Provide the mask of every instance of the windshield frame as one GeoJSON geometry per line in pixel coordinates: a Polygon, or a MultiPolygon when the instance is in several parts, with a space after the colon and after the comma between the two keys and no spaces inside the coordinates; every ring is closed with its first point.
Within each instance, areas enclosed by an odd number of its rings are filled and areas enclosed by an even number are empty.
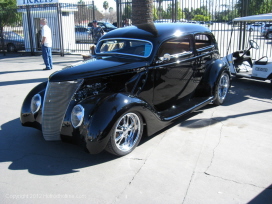
{"type": "Polygon", "coordinates": [[[153,49],[154,47],[152,42],[147,40],[140,39],[134,38],[107,38],[99,41],[97,46],[96,49],[95,54],[99,56],[106,55],[123,55],[136,57],[141,58],[149,58],[151,55],[153,51],[153,49]],[[104,41],[108,41],[111,40],[123,40],[127,41],[131,40],[135,41],[139,41],[147,43],[151,45],[151,48],[149,54],[145,56],[138,55],[125,53],[117,52],[107,52],[103,53],[99,52],[98,54],[97,50],[98,52],[98,48],[102,47],[101,46],[104,41]]]}

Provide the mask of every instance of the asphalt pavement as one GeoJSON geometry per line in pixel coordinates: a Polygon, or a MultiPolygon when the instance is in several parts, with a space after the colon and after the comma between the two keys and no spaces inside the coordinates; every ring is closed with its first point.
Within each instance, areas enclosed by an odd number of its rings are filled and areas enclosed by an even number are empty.
{"type": "Polygon", "coordinates": [[[41,132],[35,129],[21,126],[19,116],[22,103],[27,93],[36,85],[46,80],[51,73],[83,59],[80,55],[53,55],[54,70],[43,71],[44,65],[41,56],[32,56],[19,53],[6,56],[0,55],[0,91],[1,95],[0,120],[0,204],[11,203],[60,203],[117,204],[193,204],[272,203],[272,87],[269,81],[259,81],[244,79],[233,79],[231,89],[223,106],[216,106],[210,105],[179,120],[170,127],[149,138],[144,138],[138,147],[130,154],[120,158],[113,156],[106,152],[95,155],[91,155],[85,152],[82,147],[73,144],[61,142],[46,142],[43,138],[41,132]]]}

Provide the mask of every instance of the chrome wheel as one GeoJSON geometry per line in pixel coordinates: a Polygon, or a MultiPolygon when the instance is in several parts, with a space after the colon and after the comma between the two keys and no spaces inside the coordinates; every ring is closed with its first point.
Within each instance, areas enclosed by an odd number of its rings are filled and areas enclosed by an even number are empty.
{"type": "Polygon", "coordinates": [[[131,152],[138,144],[142,136],[143,128],[143,124],[141,116],[136,113],[130,112],[128,112],[119,118],[112,130],[110,140],[106,149],[111,153],[116,154],[114,155],[122,156],[127,154],[131,152]]]}
{"type": "Polygon", "coordinates": [[[221,105],[224,101],[228,92],[228,91],[230,84],[230,79],[229,75],[225,72],[223,72],[220,77],[216,85],[215,98],[216,99],[212,102],[217,105],[221,105]]]}
{"type": "Polygon", "coordinates": [[[116,145],[119,150],[124,151],[128,151],[133,148],[136,142],[138,141],[141,130],[140,124],[140,120],[138,116],[136,114],[132,113],[127,113],[129,114],[124,115],[119,121],[116,127],[114,135],[116,145]]]}

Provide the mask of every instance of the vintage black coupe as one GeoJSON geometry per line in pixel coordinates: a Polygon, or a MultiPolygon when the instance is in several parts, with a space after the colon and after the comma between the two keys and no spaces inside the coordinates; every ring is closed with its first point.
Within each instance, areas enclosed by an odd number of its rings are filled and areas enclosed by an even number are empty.
{"type": "Polygon", "coordinates": [[[102,37],[97,45],[94,58],[65,68],[52,74],[46,82],[40,84],[30,91],[23,103],[21,113],[21,121],[22,125],[36,128],[42,131],[45,140],[49,141],[73,138],[82,141],[90,153],[98,153],[105,149],[111,153],[120,156],[130,153],[138,144],[143,135],[153,135],[179,117],[189,113],[210,103],[217,105],[224,103],[230,84],[230,74],[227,66],[220,58],[216,41],[209,29],[199,25],[178,23],[166,23],[164,24],[144,24],[113,30],[102,37]]]}

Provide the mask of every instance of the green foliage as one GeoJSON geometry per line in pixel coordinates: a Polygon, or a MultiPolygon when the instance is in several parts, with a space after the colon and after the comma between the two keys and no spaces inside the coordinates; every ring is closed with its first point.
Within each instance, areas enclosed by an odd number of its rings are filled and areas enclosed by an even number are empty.
{"type": "Polygon", "coordinates": [[[236,5],[235,6],[235,7],[240,15],[241,16],[255,15],[267,13],[270,13],[272,9],[272,0],[238,0],[236,5]]]}
{"type": "MultiPolygon", "coordinates": [[[[168,6],[166,10],[163,10],[162,6],[161,5],[163,1],[164,0],[157,0],[157,1],[159,4],[158,8],[154,8],[153,6],[153,20],[164,19],[172,19],[172,4],[168,4],[168,6]]],[[[177,17],[178,21],[179,20],[185,17],[184,16],[184,15],[181,8],[180,7],[178,2],[177,17]]]]}
{"type": "Polygon", "coordinates": [[[0,9],[2,10],[3,9],[7,9],[16,8],[17,2],[16,0],[0,0],[0,9]]]}
{"type": "Polygon", "coordinates": [[[210,19],[210,17],[209,16],[199,15],[195,15],[193,19],[193,20],[198,21],[209,21],[210,19]]]}
{"type": "Polygon", "coordinates": [[[126,4],[122,12],[123,13],[122,17],[123,21],[125,19],[131,19],[132,17],[132,8],[131,4],[126,4]]]}
{"type": "Polygon", "coordinates": [[[4,26],[16,26],[20,21],[21,23],[21,14],[17,12],[17,9],[16,0],[0,0],[0,25],[1,31],[4,26]]]}
{"type": "Polygon", "coordinates": [[[177,18],[178,20],[183,19],[184,19],[185,15],[184,17],[184,13],[183,13],[181,8],[178,8],[177,14],[177,18]]]}
{"type": "Polygon", "coordinates": [[[211,14],[206,6],[202,6],[199,8],[195,8],[197,9],[191,8],[189,11],[189,8],[185,8],[183,9],[184,17],[184,18],[188,20],[205,21],[210,21],[212,19],[211,14]],[[201,19],[202,20],[197,20],[197,19],[201,19]]]}
{"type": "Polygon", "coordinates": [[[226,10],[225,10],[218,12],[215,13],[214,18],[217,20],[215,21],[224,22],[228,22],[237,17],[239,17],[239,16],[236,9],[228,9],[226,10]]]}
{"type": "Polygon", "coordinates": [[[154,6],[153,8],[153,19],[154,21],[159,19],[158,16],[158,12],[156,8],[154,6]]]}
{"type": "Polygon", "coordinates": [[[107,1],[104,1],[103,3],[103,7],[106,11],[109,7],[109,5],[107,1]]]}

